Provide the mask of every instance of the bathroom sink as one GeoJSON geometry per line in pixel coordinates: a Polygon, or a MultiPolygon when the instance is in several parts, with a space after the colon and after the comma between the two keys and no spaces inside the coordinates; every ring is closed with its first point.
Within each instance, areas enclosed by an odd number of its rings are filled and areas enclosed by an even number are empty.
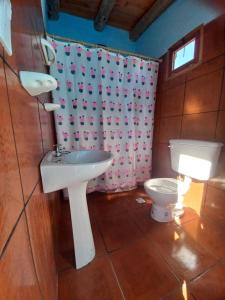
{"type": "Polygon", "coordinates": [[[113,160],[113,156],[111,153],[104,151],[80,150],[82,151],[75,151],[62,153],[62,156],[56,157],[55,152],[48,152],[43,159],[40,166],[43,188],[45,193],[51,192],[66,188],[68,189],[71,217],[72,221],[73,235],[75,254],[76,268],[78,269],[88,264],[95,257],[95,249],[88,211],[86,195],[86,190],[88,181],[104,173],[110,166],[113,160]]]}
{"type": "Polygon", "coordinates": [[[47,153],[41,163],[41,172],[43,187],[45,193],[56,191],[61,189],[66,188],[77,183],[82,182],[88,181],[100,175],[106,171],[111,164],[113,157],[111,153],[104,151],[81,150],[79,151],[73,151],[69,153],[62,154],[60,157],[56,157],[54,151],[47,153]]]}

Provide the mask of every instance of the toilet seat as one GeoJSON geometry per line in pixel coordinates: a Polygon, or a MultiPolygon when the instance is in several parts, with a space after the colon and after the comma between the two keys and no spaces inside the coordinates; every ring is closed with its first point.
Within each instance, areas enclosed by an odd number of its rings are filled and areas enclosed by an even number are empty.
{"type": "Polygon", "coordinates": [[[170,178],[157,178],[155,179],[151,179],[147,181],[145,183],[147,187],[157,192],[166,193],[177,193],[178,183],[176,179],[170,178]]]}
{"type": "Polygon", "coordinates": [[[178,180],[173,178],[157,178],[148,180],[144,183],[144,187],[146,191],[151,198],[153,202],[151,213],[152,218],[160,222],[168,222],[173,220],[176,215],[177,210],[176,209],[176,205],[178,201],[178,180]]]}

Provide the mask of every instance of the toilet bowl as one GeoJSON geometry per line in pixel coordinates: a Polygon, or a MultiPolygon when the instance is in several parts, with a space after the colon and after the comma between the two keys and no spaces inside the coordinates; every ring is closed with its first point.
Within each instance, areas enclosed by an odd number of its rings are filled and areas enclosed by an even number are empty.
{"type": "Polygon", "coordinates": [[[184,213],[183,206],[183,199],[185,194],[189,189],[191,183],[191,179],[196,179],[201,181],[205,181],[214,176],[219,156],[223,145],[223,143],[194,140],[179,140],[173,139],[169,141],[171,164],[172,170],[183,176],[183,180],[177,180],[173,178],[157,178],[148,180],[143,184],[147,193],[151,198],[153,202],[151,213],[153,219],[160,222],[168,222],[174,220],[175,216],[180,216],[184,213]]]}
{"type": "Polygon", "coordinates": [[[155,220],[159,222],[169,222],[173,220],[175,216],[183,214],[183,210],[182,206],[179,210],[179,199],[181,195],[178,193],[179,189],[179,184],[178,180],[171,178],[157,178],[155,179],[150,179],[144,183],[144,187],[146,192],[151,198],[153,202],[151,210],[151,217],[155,220]]]}

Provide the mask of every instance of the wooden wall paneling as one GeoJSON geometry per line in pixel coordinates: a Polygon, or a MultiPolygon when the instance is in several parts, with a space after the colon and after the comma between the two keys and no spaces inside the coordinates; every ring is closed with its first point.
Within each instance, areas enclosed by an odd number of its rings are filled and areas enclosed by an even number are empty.
{"type": "Polygon", "coordinates": [[[33,256],[38,278],[42,291],[45,296],[45,299],[57,299],[57,277],[53,240],[53,235],[52,226],[50,220],[50,215],[47,196],[42,192],[40,184],[38,184],[35,189],[26,207],[26,214],[28,222],[28,229],[30,236],[31,240],[31,244],[33,256]],[[38,217],[36,216],[38,211],[38,217]]]}
{"type": "Polygon", "coordinates": [[[0,107],[1,115],[0,138],[0,207],[0,252],[0,256],[4,246],[20,214],[23,208],[23,198],[20,180],[16,150],[14,142],[13,130],[11,120],[6,84],[4,69],[2,62],[0,58],[0,107]]]}
{"type": "Polygon", "coordinates": [[[208,217],[209,219],[213,219],[218,223],[225,225],[225,208],[224,204],[225,194],[225,190],[209,185],[208,184],[207,189],[205,204],[204,211],[204,216],[208,217]]]}
{"type": "Polygon", "coordinates": [[[185,89],[185,85],[183,83],[182,85],[169,89],[163,91],[161,103],[161,116],[164,117],[172,116],[181,115],[183,111],[184,93],[185,89]]]}
{"type": "Polygon", "coordinates": [[[217,112],[207,112],[209,113],[192,114],[183,116],[181,137],[185,139],[192,139],[209,140],[213,141],[215,136],[217,117],[217,112]]]}
{"type": "Polygon", "coordinates": [[[220,142],[223,142],[225,146],[225,111],[219,111],[218,116],[218,120],[216,130],[216,140],[220,142]]]}
{"type": "Polygon", "coordinates": [[[225,53],[225,38],[224,40],[225,33],[225,17],[224,15],[220,17],[205,25],[204,28],[203,50],[203,61],[207,61],[218,56],[225,53]]]}
{"type": "Polygon", "coordinates": [[[218,71],[214,72],[197,78],[187,82],[186,87],[185,99],[184,106],[184,113],[187,114],[198,113],[203,112],[214,111],[218,110],[221,92],[221,86],[223,73],[223,69],[218,71]]]}
{"type": "Polygon", "coordinates": [[[23,213],[15,230],[8,245],[1,258],[0,263],[0,283],[1,299],[26,299],[39,300],[43,299],[38,282],[36,274],[33,260],[31,250],[25,215],[23,213]]]}
{"type": "Polygon", "coordinates": [[[224,67],[225,59],[224,55],[221,55],[211,60],[206,62],[199,65],[195,68],[189,71],[186,76],[187,76],[187,80],[191,80],[210,73],[214,72],[223,68],[224,67]]]}
{"type": "Polygon", "coordinates": [[[216,187],[225,191],[225,151],[224,146],[221,152],[219,160],[217,166],[215,176],[211,179],[209,180],[208,184],[216,187]]]}
{"type": "Polygon", "coordinates": [[[21,175],[23,190],[25,200],[26,202],[34,188],[39,178],[39,164],[42,158],[43,154],[40,123],[39,119],[38,106],[36,98],[28,95],[26,91],[22,88],[18,79],[12,71],[6,66],[6,78],[7,82],[12,119],[18,155],[20,171],[21,175]]]}
{"type": "Polygon", "coordinates": [[[177,116],[179,117],[174,117],[162,118],[161,121],[160,126],[159,141],[162,143],[169,143],[169,139],[177,139],[180,137],[181,125],[182,120],[181,116],[177,116]]]}
{"type": "Polygon", "coordinates": [[[221,97],[220,104],[220,108],[221,110],[225,110],[225,71],[223,77],[223,81],[222,85],[223,83],[221,97]]]}

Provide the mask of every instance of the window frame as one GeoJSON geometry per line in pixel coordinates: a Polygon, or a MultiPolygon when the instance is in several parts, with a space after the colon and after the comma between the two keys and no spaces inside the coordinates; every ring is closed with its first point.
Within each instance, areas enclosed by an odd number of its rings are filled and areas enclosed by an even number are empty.
{"type": "Polygon", "coordinates": [[[187,35],[176,43],[170,48],[169,49],[169,60],[168,73],[169,77],[171,77],[181,72],[189,69],[195,66],[200,62],[201,46],[202,26],[201,26],[196,29],[187,35]],[[175,53],[189,43],[195,39],[195,45],[194,58],[181,66],[173,70],[175,53]]]}

